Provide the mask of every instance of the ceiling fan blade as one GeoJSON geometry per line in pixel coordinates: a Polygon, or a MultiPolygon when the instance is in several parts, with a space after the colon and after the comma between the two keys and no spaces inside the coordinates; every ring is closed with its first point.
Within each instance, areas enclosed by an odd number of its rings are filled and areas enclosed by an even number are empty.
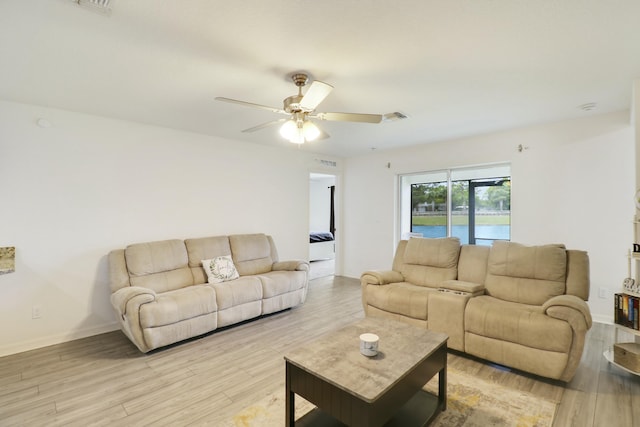
{"type": "Polygon", "coordinates": [[[338,121],[360,122],[369,123],[379,123],[383,120],[383,115],[377,114],[350,113],[342,113],[331,112],[327,113],[319,113],[313,116],[321,120],[338,121]]]}
{"type": "Polygon", "coordinates": [[[300,101],[300,107],[306,110],[311,111],[315,110],[320,103],[328,96],[333,89],[333,86],[323,82],[319,81],[314,81],[309,88],[306,93],[300,101]]]}
{"type": "Polygon", "coordinates": [[[249,128],[242,130],[243,134],[244,133],[254,132],[283,122],[287,120],[289,120],[285,118],[283,118],[278,120],[272,121],[265,123],[249,128]]]}
{"type": "Polygon", "coordinates": [[[229,98],[221,97],[216,97],[215,100],[230,103],[232,103],[244,106],[261,109],[281,114],[290,114],[285,111],[281,109],[277,108],[249,102],[237,100],[229,98]]]}

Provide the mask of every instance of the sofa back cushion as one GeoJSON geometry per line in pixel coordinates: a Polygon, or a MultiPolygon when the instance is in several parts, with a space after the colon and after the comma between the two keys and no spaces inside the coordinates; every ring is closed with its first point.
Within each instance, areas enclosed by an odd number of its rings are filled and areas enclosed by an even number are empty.
{"type": "Polygon", "coordinates": [[[138,286],[154,290],[156,292],[164,292],[182,288],[193,284],[193,277],[188,265],[188,259],[185,244],[180,240],[167,240],[153,242],[134,244],[128,246],[125,250],[125,257],[130,279],[131,286],[138,286]]]}
{"type": "Polygon", "coordinates": [[[588,254],[586,251],[576,250],[567,250],[567,269],[566,294],[576,296],[586,301],[589,299],[590,285],[590,267],[588,254]]]}
{"type": "Polygon", "coordinates": [[[438,287],[446,280],[457,279],[457,267],[460,250],[460,242],[458,238],[451,237],[449,238],[412,238],[406,243],[402,260],[398,266],[406,281],[416,285],[430,287],[438,287]]]}
{"type": "Polygon", "coordinates": [[[480,284],[484,284],[487,272],[487,264],[490,251],[490,247],[486,246],[472,245],[461,245],[458,266],[458,280],[461,281],[480,284]]]}
{"type": "Polygon", "coordinates": [[[492,296],[503,300],[533,305],[541,305],[554,296],[565,294],[566,284],[567,258],[565,246],[560,244],[537,246],[526,246],[512,242],[496,241],[490,250],[485,283],[486,293],[492,296]]]}
{"type": "Polygon", "coordinates": [[[226,235],[209,237],[189,239],[184,240],[188,255],[188,263],[193,275],[194,283],[199,284],[207,283],[208,281],[205,271],[202,265],[202,260],[206,260],[213,259],[220,256],[231,256],[231,249],[229,243],[229,239],[226,235]]]}
{"type": "Polygon", "coordinates": [[[233,235],[229,236],[229,241],[232,257],[237,270],[241,276],[252,275],[264,273],[271,271],[273,263],[277,260],[277,256],[272,254],[270,239],[264,234],[244,234],[240,235],[233,235]]]}

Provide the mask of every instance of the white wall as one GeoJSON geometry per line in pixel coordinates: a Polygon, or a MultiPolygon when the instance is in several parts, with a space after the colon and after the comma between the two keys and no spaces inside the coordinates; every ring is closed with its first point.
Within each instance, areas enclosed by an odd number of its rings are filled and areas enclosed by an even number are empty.
{"type": "Polygon", "coordinates": [[[589,304],[595,320],[612,321],[614,292],[618,291],[627,272],[626,253],[632,242],[633,197],[635,193],[634,135],[627,110],[623,112],[591,116],[576,120],[532,127],[435,144],[427,144],[411,148],[377,152],[346,160],[344,183],[345,188],[343,237],[344,241],[344,276],[357,277],[367,269],[390,269],[397,237],[394,227],[397,204],[397,174],[510,161],[512,168],[512,240],[526,244],[565,243],[568,247],[589,251],[591,270],[591,292],[589,304]],[[599,288],[605,288],[606,298],[598,298],[599,288]],[[521,144],[528,148],[519,153],[516,147],[521,144]]]}
{"type": "MultiPolygon", "coordinates": [[[[0,276],[0,355],[12,353],[114,329],[116,325],[109,302],[106,253],[134,242],[248,232],[265,232],[274,235],[281,258],[307,258],[309,221],[309,171],[321,172],[314,155],[298,150],[285,150],[167,129],[28,105],[0,102],[0,246],[16,246],[16,272],[0,276]],[[45,117],[55,125],[47,129],[35,126],[38,117],[45,117]],[[43,318],[31,320],[32,306],[41,305],[43,318]]],[[[337,260],[345,276],[358,277],[367,269],[390,268],[395,244],[396,175],[403,173],[507,161],[513,165],[512,240],[532,244],[559,241],[590,252],[592,288],[590,304],[595,319],[611,320],[612,296],[626,275],[626,252],[632,241],[633,196],[635,192],[634,138],[627,111],[436,144],[370,154],[347,160],[341,172],[338,205],[342,260],[337,260]],[[600,286],[607,289],[607,299],[597,298],[600,286]],[[518,143],[530,147],[520,154],[516,149],[518,143]]]]}
{"type": "Polygon", "coordinates": [[[263,232],[274,236],[281,259],[306,259],[308,255],[309,169],[319,170],[313,155],[300,150],[275,148],[227,140],[196,134],[27,105],[0,102],[0,246],[16,246],[16,272],[0,276],[0,356],[117,328],[110,305],[106,257],[109,251],[136,242],[240,233],[263,232]],[[38,117],[45,117],[54,125],[50,128],[40,128],[35,124],[38,117]],[[42,319],[31,320],[33,305],[42,306],[42,319]]]}

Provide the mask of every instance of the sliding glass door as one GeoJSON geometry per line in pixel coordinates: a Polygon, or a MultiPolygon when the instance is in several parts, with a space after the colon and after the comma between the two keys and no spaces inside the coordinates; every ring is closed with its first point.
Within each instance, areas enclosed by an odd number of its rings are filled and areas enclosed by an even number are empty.
{"type": "Polygon", "coordinates": [[[400,227],[401,238],[414,237],[439,237],[456,236],[465,244],[489,245],[495,240],[510,240],[510,190],[511,186],[509,165],[497,165],[488,167],[456,169],[400,175],[400,227]]]}
{"type": "Polygon", "coordinates": [[[468,243],[480,245],[491,245],[494,240],[510,240],[510,180],[507,176],[495,179],[475,181],[469,181],[469,210],[468,243]]]}

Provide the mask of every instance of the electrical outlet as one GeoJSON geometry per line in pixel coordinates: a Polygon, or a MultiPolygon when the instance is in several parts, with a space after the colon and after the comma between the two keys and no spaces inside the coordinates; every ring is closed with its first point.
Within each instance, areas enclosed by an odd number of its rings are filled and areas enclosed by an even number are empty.
{"type": "Polygon", "coordinates": [[[598,293],[598,297],[603,299],[606,298],[607,290],[606,288],[602,287],[600,287],[598,293]]]}
{"type": "Polygon", "coordinates": [[[40,305],[35,305],[33,306],[32,307],[32,319],[40,319],[42,316],[42,306],[40,305]]]}

